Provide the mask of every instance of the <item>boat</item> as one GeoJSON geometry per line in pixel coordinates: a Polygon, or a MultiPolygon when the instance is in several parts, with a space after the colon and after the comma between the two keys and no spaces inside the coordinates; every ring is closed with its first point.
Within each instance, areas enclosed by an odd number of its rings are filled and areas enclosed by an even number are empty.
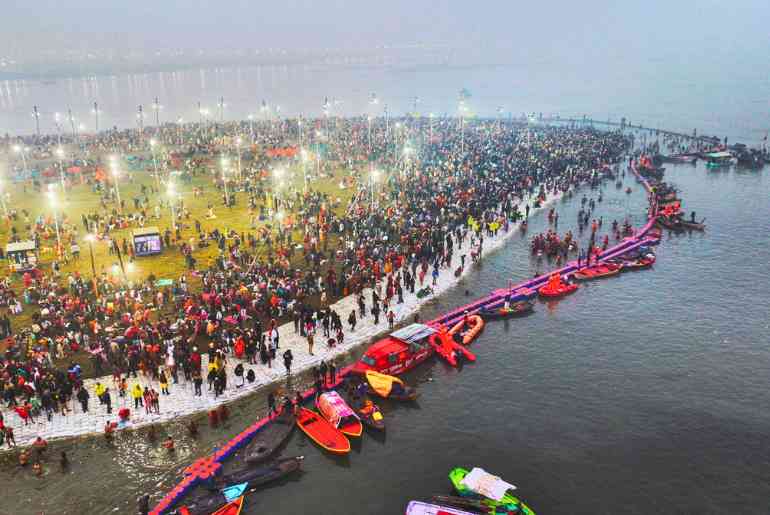
{"type": "Polygon", "coordinates": [[[410,501],[405,512],[406,515],[474,515],[473,512],[464,511],[454,508],[421,502],[419,501],[410,501]]]}
{"type": "Polygon", "coordinates": [[[475,468],[470,471],[458,467],[449,472],[449,479],[459,496],[474,499],[487,499],[503,505],[512,505],[520,508],[521,512],[528,515],[534,515],[533,511],[517,497],[512,494],[516,487],[489,473],[480,468],[475,468]]]}
{"type": "Polygon", "coordinates": [[[241,496],[223,506],[210,515],[239,515],[242,511],[244,500],[244,496],[241,496]]]}
{"type": "Polygon", "coordinates": [[[506,504],[488,499],[475,499],[467,497],[463,497],[447,495],[433,495],[431,501],[440,505],[453,507],[453,508],[470,510],[473,513],[477,513],[493,515],[504,514],[518,514],[520,506],[512,504],[506,504]]]}
{"type": "Polygon", "coordinates": [[[429,343],[437,354],[455,368],[458,364],[458,358],[461,356],[470,361],[476,361],[475,355],[463,346],[456,342],[452,334],[442,327],[439,331],[429,337],[429,343]]]}
{"type": "Polygon", "coordinates": [[[695,163],[697,160],[697,156],[690,154],[674,154],[666,156],[661,156],[662,162],[679,163],[695,163]]]}
{"type": "Polygon", "coordinates": [[[723,151],[719,151],[717,152],[712,152],[704,153],[703,157],[706,161],[706,166],[712,168],[719,167],[728,166],[733,163],[734,158],[731,152],[723,151]]]}
{"type": "Polygon", "coordinates": [[[327,419],[334,427],[345,435],[355,437],[361,436],[363,429],[363,425],[361,421],[355,413],[336,391],[329,391],[320,394],[316,400],[316,406],[323,417],[327,419]]]}
{"type": "Polygon", "coordinates": [[[585,281],[608,277],[619,274],[622,266],[610,263],[604,263],[580,269],[572,275],[577,280],[585,281]]]}
{"type": "Polygon", "coordinates": [[[372,345],[352,368],[353,372],[363,374],[371,370],[388,374],[401,374],[423,362],[433,355],[434,351],[428,340],[430,336],[436,333],[435,328],[422,324],[414,323],[395,331],[385,338],[378,341],[372,345]]]}
{"type": "Polygon", "coordinates": [[[619,266],[620,266],[621,271],[636,270],[649,268],[656,262],[656,256],[651,253],[643,255],[638,254],[634,256],[627,256],[629,257],[622,256],[609,261],[619,266]]]}
{"type": "Polygon", "coordinates": [[[705,231],[705,219],[700,222],[689,221],[682,219],[680,222],[683,227],[690,230],[705,231]]]}
{"type": "Polygon", "coordinates": [[[345,435],[319,414],[306,408],[300,408],[297,414],[297,425],[307,436],[323,449],[336,454],[345,454],[351,451],[350,443],[345,435]]]}
{"type": "Polygon", "coordinates": [[[478,314],[485,320],[491,320],[524,315],[533,312],[534,303],[527,301],[517,301],[506,308],[502,307],[491,309],[485,309],[479,310],[478,314]]]}
{"type": "Polygon", "coordinates": [[[465,317],[449,330],[449,334],[453,336],[458,335],[462,338],[462,343],[465,345],[469,345],[478,335],[484,327],[484,319],[479,315],[472,315],[465,317]]]}
{"type": "Polygon", "coordinates": [[[292,434],[297,419],[291,409],[284,409],[256,434],[245,450],[243,458],[247,463],[254,464],[260,463],[274,456],[292,434]]]}
{"type": "Polygon", "coordinates": [[[229,485],[246,483],[248,489],[252,489],[270,482],[280,479],[293,473],[300,469],[304,456],[285,458],[256,467],[249,466],[234,472],[224,475],[215,482],[220,487],[225,487],[229,485]]]}
{"type": "Polygon", "coordinates": [[[412,401],[416,399],[418,394],[415,388],[407,385],[399,378],[389,375],[370,370],[365,372],[365,377],[369,386],[369,391],[372,391],[381,397],[395,400],[406,401],[412,401]]]}
{"type": "Polygon", "coordinates": [[[365,395],[361,395],[357,392],[352,392],[348,397],[349,405],[366,427],[380,431],[385,430],[385,422],[384,417],[379,407],[365,395]]]}
{"type": "Polygon", "coordinates": [[[578,289],[578,285],[576,284],[562,282],[560,274],[554,272],[550,277],[546,285],[541,287],[538,292],[541,297],[552,298],[558,298],[571,293],[578,289]]]}

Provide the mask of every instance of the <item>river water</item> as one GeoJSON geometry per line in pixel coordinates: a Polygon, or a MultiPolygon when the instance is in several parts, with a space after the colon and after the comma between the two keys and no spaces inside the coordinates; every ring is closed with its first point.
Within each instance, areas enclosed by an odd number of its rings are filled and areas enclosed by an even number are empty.
{"type": "MultiPolygon", "coordinates": [[[[539,303],[529,318],[490,323],[472,347],[479,361],[457,370],[432,360],[408,374],[407,381],[418,384],[422,395],[416,405],[381,403],[389,429],[383,439],[366,434],[345,460],[326,456],[301,434],[294,434],[284,455],[306,455],[303,475],[249,496],[245,514],[401,514],[408,501],[450,491],[446,473],[455,466],[481,466],[516,484],[522,497],[540,514],[593,513],[767,513],[770,494],[770,450],[765,442],[770,429],[770,392],[767,387],[770,368],[767,265],[770,251],[763,241],[770,232],[770,179],[766,173],[739,170],[709,171],[700,165],[667,165],[666,179],[682,189],[686,208],[706,218],[707,232],[677,235],[664,233],[654,268],[588,284],[575,294],[556,303],[539,303]]],[[[70,474],[59,473],[51,456],[43,479],[9,464],[0,470],[0,480],[14,496],[6,496],[0,513],[132,513],[139,493],[149,491],[156,499],[176,483],[183,467],[253,421],[264,409],[264,397],[256,396],[236,404],[225,428],[203,427],[197,441],[187,437],[181,422],[159,430],[159,440],[168,430],[177,440],[177,454],[170,458],[158,443],[148,443],[144,432],[119,434],[111,447],[98,438],[56,445],[55,450],[66,449],[73,463],[70,474]]],[[[486,258],[456,289],[422,309],[425,320],[511,281],[521,280],[547,267],[530,259],[527,241],[517,235],[502,249],[486,258]]],[[[645,202],[641,187],[626,177],[634,192],[630,196],[608,183],[595,213],[608,221],[629,216],[637,226],[642,223],[645,202]]],[[[587,190],[557,204],[561,233],[573,227],[582,194],[595,199],[599,192],[587,190]]],[[[547,227],[546,215],[539,213],[531,222],[530,235],[547,227]]]]}
{"type": "Polygon", "coordinates": [[[398,115],[414,110],[414,98],[418,96],[417,111],[423,114],[456,114],[458,93],[464,87],[471,95],[467,103],[470,112],[482,116],[495,116],[500,108],[505,116],[531,112],[567,116],[591,115],[599,120],[627,118],[631,123],[689,133],[693,130],[755,145],[761,144],[770,126],[770,81],[765,68],[731,54],[723,56],[705,55],[690,62],[652,58],[645,62],[626,59],[622,54],[612,61],[582,61],[558,62],[543,58],[523,64],[447,66],[390,65],[377,67],[310,65],[239,67],[62,79],[50,83],[33,80],[0,81],[0,133],[34,134],[33,106],[38,106],[41,132],[55,133],[55,113],[60,112],[62,131],[71,132],[68,110],[72,111],[75,128],[82,124],[85,132],[93,132],[97,121],[92,111],[94,102],[98,102],[100,128],[137,128],[138,106],[143,105],[145,127],[156,124],[153,103],[157,97],[162,108],[158,113],[161,124],[181,118],[189,123],[200,120],[198,105],[208,112],[208,119],[245,119],[250,113],[258,120],[275,115],[278,106],[280,116],[320,116],[325,97],[334,101],[331,114],[382,116],[385,108],[398,115]],[[378,97],[378,105],[369,105],[372,92],[378,97]],[[217,106],[223,98],[226,107],[222,113],[217,106]],[[263,99],[271,111],[260,111],[263,99]]]}

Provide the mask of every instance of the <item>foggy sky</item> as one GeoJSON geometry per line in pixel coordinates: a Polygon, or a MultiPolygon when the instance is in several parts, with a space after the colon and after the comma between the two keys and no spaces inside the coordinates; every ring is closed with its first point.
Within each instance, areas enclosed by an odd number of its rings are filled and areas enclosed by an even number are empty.
{"type": "Polygon", "coordinates": [[[357,48],[416,43],[438,44],[472,48],[513,59],[538,57],[587,60],[613,56],[676,56],[733,55],[739,59],[749,54],[770,56],[770,3],[766,0],[696,1],[658,0],[624,2],[619,0],[551,1],[386,0],[377,2],[342,0],[282,0],[270,2],[254,0],[5,0],[0,7],[0,55],[27,56],[46,49],[145,49],[310,48],[357,48]]]}

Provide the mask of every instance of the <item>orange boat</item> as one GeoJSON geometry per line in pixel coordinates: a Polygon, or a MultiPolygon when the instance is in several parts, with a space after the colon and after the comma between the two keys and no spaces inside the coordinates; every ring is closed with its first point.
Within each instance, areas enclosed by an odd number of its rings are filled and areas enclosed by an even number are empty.
{"type": "Polygon", "coordinates": [[[334,427],[345,435],[356,437],[361,436],[363,429],[363,424],[359,418],[336,391],[329,391],[319,395],[316,401],[316,406],[323,417],[327,419],[334,427]]]}
{"type": "Polygon", "coordinates": [[[447,361],[451,365],[456,367],[458,364],[457,359],[460,355],[464,356],[468,361],[476,361],[476,356],[466,348],[454,341],[453,336],[442,326],[438,332],[429,337],[429,342],[437,354],[447,361]]]}
{"type": "Polygon", "coordinates": [[[584,281],[613,276],[619,274],[621,270],[621,266],[616,264],[608,263],[606,264],[601,264],[581,269],[573,274],[575,279],[584,281]]]}
{"type": "Polygon", "coordinates": [[[322,448],[330,452],[338,454],[346,454],[351,450],[350,443],[345,435],[319,414],[306,408],[300,408],[297,417],[297,425],[306,435],[322,448]]]}
{"type": "Polygon", "coordinates": [[[538,292],[540,296],[548,298],[557,298],[573,292],[578,289],[578,284],[572,284],[561,282],[561,277],[558,273],[554,273],[550,277],[546,285],[540,288],[538,292]]]}
{"type": "Polygon", "coordinates": [[[211,514],[212,515],[239,515],[243,507],[244,500],[244,496],[242,496],[226,504],[211,514]]]}
{"type": "Polygon", "coordinates": [[[466,345],[470,344],[478,335],[484,327],[484,321],[480,315],[471,315],[457,323],[449,332],[450,335],[461,334],[462,338],[462,343],[466,345]]]}

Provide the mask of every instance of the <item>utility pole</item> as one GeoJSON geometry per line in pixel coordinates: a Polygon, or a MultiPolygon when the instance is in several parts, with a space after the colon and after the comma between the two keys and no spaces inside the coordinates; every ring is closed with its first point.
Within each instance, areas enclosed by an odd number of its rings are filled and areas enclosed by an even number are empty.
{"type": "Polygon", "coordinates": [[[98,104],[96,101],[93,103],[94,109],[93,107],[93,111],[95,118],[95,133],[99,133],[99,111],[98,104]]]}
{"type": "Polygon", "coordinates": [[[140,104],[138,107],[138,116],[137,114],[140,133],[143,133],[144,126],[143,117],[143,106],[140,104]]]}
{"type": "Polygon", "coordinates": [[[38,107],[39,106],[35,105],[33,107],[33,115],[35,119],[36,129],[36,135],[39,139],[40,135],[39,116],[40,116],[39,112],[38,107]]]}
{"type": "Polygon", "coordinates": [[[160,106],[158,97],[155,97],[153,108],[155,112],[155,123],[156,127],[160,127],[159,118],[159,113],[161,106],[160,106]]]}

